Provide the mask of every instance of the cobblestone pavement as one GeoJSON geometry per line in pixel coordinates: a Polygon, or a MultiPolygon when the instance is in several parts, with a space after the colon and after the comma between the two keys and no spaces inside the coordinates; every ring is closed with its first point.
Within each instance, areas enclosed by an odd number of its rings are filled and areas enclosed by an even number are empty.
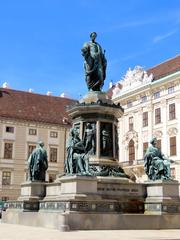
{"type": "Polygon", "coordinates": [[[180,230],[116,230],[110,231],[112,230],[106,231],[79,231],[65,232],[61,232],[57,230],[44,228],[33,227],[18,225],[0,223],[0,240],[100,240],[104,240],[108,239],[113,240],[180,240],[180,230]]]}

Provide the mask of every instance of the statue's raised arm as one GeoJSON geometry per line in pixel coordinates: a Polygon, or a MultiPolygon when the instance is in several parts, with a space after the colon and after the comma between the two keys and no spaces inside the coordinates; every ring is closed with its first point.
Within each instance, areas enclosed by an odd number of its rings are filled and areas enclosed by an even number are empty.
{"type": "Polygon", "coordinates": [[[97,34],[96,32],[92,32],[90,35],[91,41],[84,44],[82,49],[81,49],[84,60],[85,79],[87,84],[88,90],[98,91],[102,91],[101,90],[104,84],[104,81],[106,77],[106,73],[107,61],[105,57],[105,51],[103,51],[101,47],[95,40],[97,36],[97,34]]]}

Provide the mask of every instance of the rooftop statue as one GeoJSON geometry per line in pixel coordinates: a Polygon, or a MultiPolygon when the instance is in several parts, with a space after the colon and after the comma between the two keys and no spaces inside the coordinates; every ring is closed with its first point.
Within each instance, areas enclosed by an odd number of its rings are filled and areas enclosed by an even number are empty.
{"type": "Polygon", "coordinates": [[[67,143],[66,150],[67,148],[67,157],[65,163],[65,174],[68,175],[91,175],[89,171],[89,156],[90,155],[86,154],[86,150],[83,141],[81,141],[77,128],[72,128],[70,131],[69,137],[67,143]]]}
{"type": "Polygon", "coordinates": [[[148,176],[149,180],[153,180],[154,181],[156,180],[171,179],[170,172],[170,160],[164,156],[164,155],[161,151],[156,145],[157,145],[157,140],[154,136],[150,142],[151,146],[148,148],[144,157],[144,165],[145,171],[148,176]]]}
{"type": "Polygon", "coordinates": [[[33,151],[29,157],[28,160],[29,179],[31,181],[45,181],[45,177],[46,171],[48,167],[47,153],[45,149],[44,148],[44,144],[41,140],[38,144],[38,145],[33,151]]]}
{"type": "Polygon", "coordinates": [[[90,35],[91,41],[84,44],[82,49],[81,49],[84,59],[85,79],[87,84],[88,90],[98,91],[102,91],[101,90],[104,84],[104,81],[106,77],[106,71],[107,61],[105,57],[105,51],[103,51],[101,47],[95,40],[97,36],[97,34],[96,32],[92,32],[90,35]]]}

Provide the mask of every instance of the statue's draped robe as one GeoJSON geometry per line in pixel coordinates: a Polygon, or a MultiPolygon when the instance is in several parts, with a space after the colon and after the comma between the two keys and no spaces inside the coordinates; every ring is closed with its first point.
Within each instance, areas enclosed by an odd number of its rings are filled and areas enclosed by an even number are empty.
{"type": "Polygon", "coordinates": [[[45,181],[45,174],[48,167],[47,153],[46,150],[40,147],[34,149],[32,153],[29,157],[28,161],[29,169],[30,180],[35,181],[45,181]]]}
{"type": "Polygon", "coordinates": [[[144,159],[144,165],[145,171],[149,178],[150,179],[152,180],[161,179],[162,176],[169,178],[170,177],[169,168],[169,162],[168,160],[164,158],[164,156],[161,151],[161,150],[156,147],[152,146],[150,146],[147,150],[144,159]]]}
{"type": "Polygon", "coordinates": [[[86,79],[87,85],[89,90],[100,91],[104,84],[104,81],[106,77],[106,71],[107,61],[100,45],[96,42],[89,42],[84,44],[82,51],[85,58],[85,62],[84,66],[86,75],[86,79]]]}

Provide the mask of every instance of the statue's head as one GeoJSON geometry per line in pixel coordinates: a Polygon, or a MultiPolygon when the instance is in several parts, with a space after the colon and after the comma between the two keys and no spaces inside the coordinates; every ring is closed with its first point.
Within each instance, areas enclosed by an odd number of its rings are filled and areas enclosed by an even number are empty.
{"type": "Polygon", "coordinates": [[[70,134],[72,137],[77,136],[79,136],[78,129],[74,127],[75,128],[71,128],[70,133],[70,134]]]}
{"type": "Polygon", "coordinates": [[[39,146],[44,147],[44,142],[43,141],[39,141],[38,144],[39,146]]]}
{"type": "Polygon", "coordinates": [[[87,123],[86,127],[89,129],[92,129],[92,127],[91,123],[87,123]]]}
{"type": "Polygon", "coordinates": [[[157,139],[158,138],[154,137],[150,140],[150,144],[151,144],[153,145],[157,143],[157,139]]]}
{"type": "Polygon", "coordinates": [[[92,32],[91,34],[90,32],[90,38],[93,40],[95,40],[97,36],[97,33],[96,32],[92,32]]]}

